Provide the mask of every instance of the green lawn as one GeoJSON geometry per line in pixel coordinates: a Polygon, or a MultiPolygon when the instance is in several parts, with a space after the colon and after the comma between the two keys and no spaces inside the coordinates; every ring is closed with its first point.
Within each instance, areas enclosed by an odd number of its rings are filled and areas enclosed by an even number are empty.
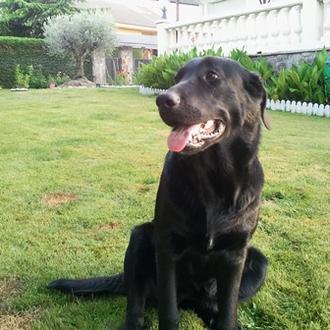
{"type": "MultiPolygon", "coordinates": [[[[156,191],[166,149],[167,128],[159,119],[153,98],[140,96],[136,90],[47,90],[16,93],[0,91],[0,300],[0,329],[77,329],[81,330],[116,329],[124,319],[125,299],[121,297],[94,299],[78,299],[47,291],[45,285],[51,280],[61,277],[82,277],[113,274],[122,271],[123,258],[131,227],[152,218],[156,191]]],[[[240,307],[240,318],[245,329],[294,330],[330,329],[329,286],[330,238],[330,120],[287,113],[270,112],[274,130],[269,132],[264,129],[260,153],[266,176],[261,222],[252,242],[270,258],[270,268],[265,287],[253,300],[240,307]]],[[[193,313],[182,312],[181,330],[202,330],[203,326],[193,313]]],[[[148,313],[148,325],[157,330],[155,310],[148,313]]]]}

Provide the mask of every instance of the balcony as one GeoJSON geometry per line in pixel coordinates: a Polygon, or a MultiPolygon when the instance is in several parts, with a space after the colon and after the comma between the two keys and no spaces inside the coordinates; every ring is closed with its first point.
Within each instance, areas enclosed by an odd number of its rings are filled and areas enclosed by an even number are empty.
{"type": "Polygon", "coordinates": [[[231,14],[209,16],[193,22],[179,22],[171,25],[161,21],[158,25],[158,41],[159,53],[170,53],[174,51],[187,51],[195,46],[200,50],[213,47],[215,48],[222,47],[226,55],[234,48],[245,49],[250,55],[298,52],[315,50],[325,47],[330,48],[330,0],[279,0],[268,6],[262,6],[239,12],[236,6],[231,14]]]}

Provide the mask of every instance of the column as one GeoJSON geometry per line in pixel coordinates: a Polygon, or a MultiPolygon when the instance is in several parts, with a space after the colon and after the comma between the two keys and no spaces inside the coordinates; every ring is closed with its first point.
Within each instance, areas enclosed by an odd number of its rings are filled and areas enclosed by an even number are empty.
{"type": "Polygon", "coordinates": [[[160,20],[156,22],[157,28],[157,37],[158,49],[158,53],[159,55],[163,54],[168,50],[169,44],[169,37],[167,29],[166,29],[168,25],[166,20],[160,20]]]}
{"type": "Polygon", "coordinates": [[[302,45],[301,43],[302,48],[309,49],[318,47],[320,42],[322,25],[322,3],[318,0],[303,0],[303,5],[301,13],[302,23],[301,21],[302,29],[302,45]]]}

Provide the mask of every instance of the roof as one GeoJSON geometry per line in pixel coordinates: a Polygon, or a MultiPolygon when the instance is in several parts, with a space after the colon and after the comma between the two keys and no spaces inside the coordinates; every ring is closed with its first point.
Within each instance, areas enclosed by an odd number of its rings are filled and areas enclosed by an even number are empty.
{"type": "Polygon", "coordinates": [[[118,23],[139,26],[147,27],[156,28],[155,22],[159,19],[159,14],[153,11],[148,8],[138,5],[128,5],[114,1],[108,0],[87,0],[80,4],[79,7],[96,8],[109,8],[115,22],[118,23]]]}
{"type": "Polygon", "coordinates": [[[118,34],[117,35],[117,39],[118,41],[120,46],[126,46],[134,48],[140,48],[142,47],[152,49],[157,49],[157,36],[139,35],[118,34]]]}

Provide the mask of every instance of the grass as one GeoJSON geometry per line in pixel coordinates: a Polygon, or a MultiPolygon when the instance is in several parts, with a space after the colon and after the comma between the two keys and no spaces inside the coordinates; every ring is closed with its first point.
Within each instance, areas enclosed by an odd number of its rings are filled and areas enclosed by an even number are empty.
{"type": "MultiPolygon", "coordinates": [[[[165,141],[168,130],[160,120],[152,98],[140,96],[135,90],[96,90],[47,90],[18,93],[0,90],[0,234],[0,329],[94,329],[116,329],[123,321],[125,310],[125,299],[121,297],[94,299],[78,299],[50,292],[45,287],[48,281],[61,277],[83,277],[113,274],[122,271],[123,258],[131,227],[152,218],[156,191],[166,149],[165,141]]],[[[253,300],[240,307],[240,318],[245,329],[289,330],[330,330],[329,288],[330,276],[329,272],[330,156],[330,120],[287,113],[272,112],[273,131],[263,133],[260,155],[265,170],[266,178],[260,224],[252,242],[270,258],[270,268],[265,287],[253,300]]],[[[181,330],[202,330],[202,324],[192,312],[182,312],[181,330]]],[[[156,329],[156,311],[148,312],[148,324],[151,329],[156,329]]]]}

